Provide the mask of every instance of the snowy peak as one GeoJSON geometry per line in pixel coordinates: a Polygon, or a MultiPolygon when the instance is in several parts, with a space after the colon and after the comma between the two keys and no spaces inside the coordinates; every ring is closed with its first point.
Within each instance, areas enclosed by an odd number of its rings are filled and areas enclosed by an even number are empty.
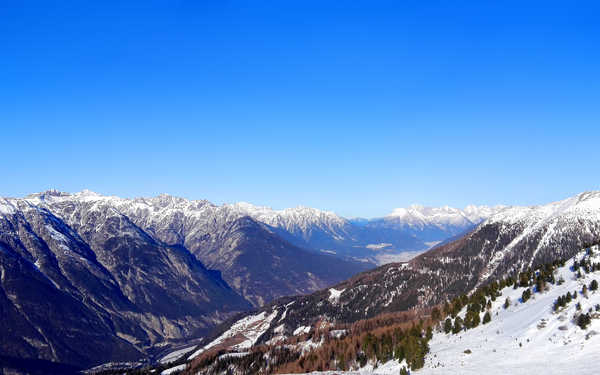
{"type": "Polygon", "coordinates": [[[487,221],[489,223],[502,222],[509,223],[526,222],[530,223],[535,222],[546,221],[561,217],[565,218],[572,217],[600,218],[600,191],[585,192],[563,200],[539,206],[521,207],[511,207],[501,211],[491,216],[487,221]]]}
{"type": "Polygon", "coordinates": [[[412,227],[423,227],[428,225],[445,226],[449,225],[460,226],[476,225],[491,215],[505,208],[504,206],[494,206],[496,207],[468,205],[464,210],[447,206],[437,207],[427,207],[422,205],[414,204],[406,208],[397,208],[384,218],[384,220],[396,221],[412,227]]]}
{"type": "Polygon", "coordinates": [[[309,223],[316,224],[326,222],[336,223],[343,226],[347,221],[332,212],[303,206],[298,206],[294,208],[289,208],[281,210],[275,210],[269,207],[262,206],[258,206],[245,202],[239,202],[227,206],[241,213],[243,213],[267,224],[278,226],[282,223],[288,223],[292,222],[299,223],[309,223]]]}

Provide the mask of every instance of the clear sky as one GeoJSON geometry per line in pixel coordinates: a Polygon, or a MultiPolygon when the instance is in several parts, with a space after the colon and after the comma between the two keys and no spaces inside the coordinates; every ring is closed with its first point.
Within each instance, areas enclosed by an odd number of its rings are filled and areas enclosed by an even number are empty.
{"type": "Polygon", "coordinates": [[[412,203],[463,207],[468,204],[538,204],[561,199],[585,190],[600,189],[600,11],[597,2],[563,1],[262,1],[22,1],[0,1],[0,196],[19,196],[51,188],[74,192],[84,189],[128,197],[166,193],[218,203],[242,201],[282,208],[301,204],[331,210],[346,216],[379,216],[412,203]]]}

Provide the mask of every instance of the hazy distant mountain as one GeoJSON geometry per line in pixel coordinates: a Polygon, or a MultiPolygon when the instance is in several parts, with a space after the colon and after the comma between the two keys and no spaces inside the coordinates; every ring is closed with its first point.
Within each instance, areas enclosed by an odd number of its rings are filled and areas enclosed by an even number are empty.
{"type": "Polygon", "coordinates": [[[407,208],[397,208],[390,214],[382,218],[378,218],[365,221],[358,221],[361,225],[372,228],[392,228],[415,236],[424,241],[429,242],[442,241],[450,237],[455,236],[473,228],[487,218],[495,213],[507,208],[504,206],[494,206],[496,207],[470,205],[463,210],[447,206],[439,207],[427,207],[420,205],[412,205],[407,208]]]}
{"type": "Polygon", "coordinates": [[[346,219],[331,212],[301,206],[289,209],[277,210],[242,202],[223,206],[241,214],[250,216],[254,219],[270,226],[277,234],[298,246],[325,252],[369,260],[375,263],[384,263],[394,259],[406,252],[423,251],[443,241],[472,229],[487,217],[505,208],[504,206],[489,207],[485,206],[469,206],[462,210],[446,206],[437,208],[414,205],[406,209],[402,208],[396,209],[389,215],[383,218],[369,219],[358,218],[346,219]]]}

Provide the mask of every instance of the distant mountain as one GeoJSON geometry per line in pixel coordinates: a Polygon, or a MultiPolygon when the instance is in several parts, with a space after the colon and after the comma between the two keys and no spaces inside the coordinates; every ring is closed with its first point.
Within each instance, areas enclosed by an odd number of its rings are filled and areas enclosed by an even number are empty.
{"type": "Polygon", "coordinates": [[[386,263],[391,260],[403,258],[403,254],[424,251],[443,241],[472,229],[484,219],[505,208],[504,206],[489,207],[485,206],[468,206],[463,210],[446,206],[437,208],[414,205],[406,209],[402,208],[396,209],[389,215],[383,218],[369,219],[358,218],[346,219],[331,212],[301,206],[294,208],[279,210],[243,203],[222,206],[242,215],[247,215],[267,225],[283,238],[298,246],[327,253],[367,260],[377,264],[386,263]]]}
{"type": "MultiPolygon", "coordinates": [[[[373,270],[362,273],[331,288],[319,291],[309,295],[282,299],[264,307],[252,316],[262,313],[271,318],[260,333],[254,342],[261,343],[282,335],[288,337],[303,327],[310,327],[318,321],[349,323],[387,313],[434,305],[461,294],[469,292],[487,281],[561,258],[568,259],[574,256],[580,249],[590,245],[600,243],[600,192],[587,192],[565,200],[535,207],[515,207],[502,210],[493,215],[470,232],[459,239],[433,249],[405,263],[388,264],[373,270]]],[[[243,338],[245,333],[239,330],[236,335],[243,338]]]]}
{"type": "Polygon", "coordinates": [[[496,207],[470,205],[463,210],[447,206],[439,207],[427,207],[420,205],[412,205],[407,208],[397,208],[390,214],[382,218],[378,218],[365,221],[366,220],[354,219],[361,225],[371,228],[385,228],[394,229],[416,237],[429,244],[441,241],[460,234],[472,229],[487,218],[500,211],[506,208],[505,206],[494,206],[496,207]]]}

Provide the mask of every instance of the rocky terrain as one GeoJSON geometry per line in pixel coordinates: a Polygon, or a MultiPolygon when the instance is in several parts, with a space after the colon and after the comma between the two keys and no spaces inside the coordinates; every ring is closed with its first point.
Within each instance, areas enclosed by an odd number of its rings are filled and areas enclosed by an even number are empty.
{"type": "Polygon", "coordinates": [[[370,266],[365,263],[348,261],[301,249],[280,238],[265,225],[232,211],[222,212],[208,202],[190,202],[167,196],[134,200],[106,197],[90,192],[71,194],[50,191],[18,199],[0,199],[0,307],[3,311],[2,354],[12,358],[34,358],[85,366],[111,361],[125,361],[143,358],[150,349],[160,344],[200,336],[225,319],[281,296],[311,292],[346,278],[370,266]],[[189,212],[177,205],[194,206],[189,212]]]}

